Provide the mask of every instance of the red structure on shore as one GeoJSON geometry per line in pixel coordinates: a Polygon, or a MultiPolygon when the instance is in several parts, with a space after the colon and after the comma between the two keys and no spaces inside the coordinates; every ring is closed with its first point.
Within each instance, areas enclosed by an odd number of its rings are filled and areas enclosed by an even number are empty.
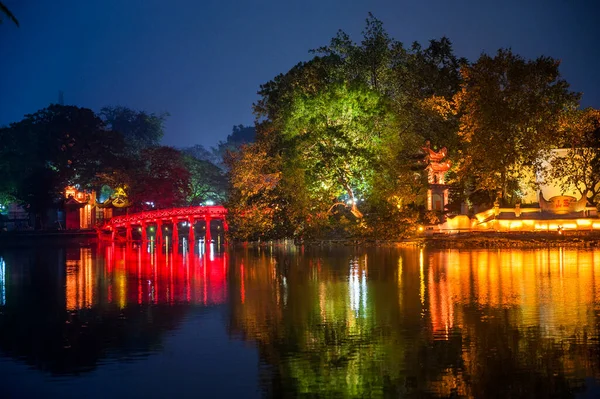
{"type": "Polygon", "coordinates": [[[425,160],[429,186],[427,193],[427,210],[440,211],[444,211],[445,207],[448,203],[448,186],[445,181],[445,176],[451,166],[451,162],[447,160],[444,160],[448,152],[446,147],[442,148],[437,152],[432,149],[429,141],[428,140],[422,149],[425,154],[425,160]]]}
{"type": "Polygon", "coordinates": [[[205,241],[210,243],[211,237],[211,233],[210,228],[212,220],[220,220],[223,224],[223,230],[227,232],[228,228],[225,218],[227,214],[227,210],[222,206],[199,206],[195,207],[175,208],[141,212],[122,216],[114,217],[101,228],[98,232],[101,239],[106,231],[111,233],[110,239],[114,241],[119,237],[118,234],[119,229],[125,229],[125,241],[133,241],[133,230],[136,226],[141,232],[141,241],[148,241],[148,228],[156,227],[155,242],[161,245],[164,235],[171,224],[171,232],[172,242],[178,242],[180,225],[189,226],[188,240],[192,243],[195,239],[195,225],[197,221],[205,221],[206,225],[205,232],[205,241]]]}

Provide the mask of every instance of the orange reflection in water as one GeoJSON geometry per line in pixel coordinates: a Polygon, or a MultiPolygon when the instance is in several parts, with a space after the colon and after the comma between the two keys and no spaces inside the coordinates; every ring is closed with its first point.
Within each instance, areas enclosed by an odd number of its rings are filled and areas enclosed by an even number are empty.
{"type": "Polygon", "coordinates": [[[523,250],[473,251],[466,252],[455,250],[435,253],[429,256],[428,281],[428,298],[432,326],[435,333],[447,334],[453,326],[465,327],[460,305],[474,305],[481,307],[516,309],[511,315],[520,326],[540,326],[550,335],[570,335],[580,326],[595,325],[594,314],[588,310],[600,299],[599,286],[595,280],[600,277],[600,253],[573,249],[552,248],[554,249],[531,251],[523,250]]]}
{"type": "Polygon", "coordinates": [[[66,271],[66,308],[69,310],[78,309],[92,306],[94,298],[93,299],[95,276],[92,259],[92,252],[91,248],[78,248],[80,249],[67,250],[66,271]]]}
{"type": "Polygon", "coordinates": [[[197,255],[189,252],[181,253],[170,252],[166,253],[155,250],[154,246],[140,247],[111,245],[100,247],[95,257],[91,248],[76,249],[68,254],[66,265],[66,309],[72,310],[104,304],[113,304],[121,308],[133,304],[179,303],[184,302],[205,305],[212,305],[224,303],[227,297],[227,282],[228,258],[226,254],[213,253],[197,255]]]}

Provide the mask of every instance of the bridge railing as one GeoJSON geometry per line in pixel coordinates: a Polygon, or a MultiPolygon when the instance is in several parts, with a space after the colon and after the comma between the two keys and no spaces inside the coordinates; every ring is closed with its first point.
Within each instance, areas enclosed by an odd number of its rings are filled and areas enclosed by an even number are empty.
{"type": "Polygon", "coordinates": [[[176,218],[203,217],[209,216],[211,218],[220,219],[224,219],[228,211],[223,206],[197,206],[195,207],[187,207],[164,209],[148,211],[144,211],[128,215],[117,216],[110,219],[105,225],[110,226],[121,225],[125,224],[146,222],[156,220],[160,220],[176,218]]]}

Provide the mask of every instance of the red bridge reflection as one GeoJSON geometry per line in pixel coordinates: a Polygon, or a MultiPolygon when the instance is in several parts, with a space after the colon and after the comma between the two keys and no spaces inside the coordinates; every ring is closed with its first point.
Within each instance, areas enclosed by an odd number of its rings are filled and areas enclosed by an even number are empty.
{"type": "Polygon", "coordinates": [[[188,252],[166,251],[155,250],[152,244],[138,246],[128,245],[119,246],[114,244],[101,246],[97,248],[80,248],[67,252],[66,299],[66,308],[72,310],[101,305],[116,305],[121,308],[134,304],[159,304],[188,303],[204,305],[214,305],[224,303],[227,297],[227,282],[228,258],[226,253],[214,253],[214,245],[206,246],[206,252],[202,251],[198,254],[188,252]]]}

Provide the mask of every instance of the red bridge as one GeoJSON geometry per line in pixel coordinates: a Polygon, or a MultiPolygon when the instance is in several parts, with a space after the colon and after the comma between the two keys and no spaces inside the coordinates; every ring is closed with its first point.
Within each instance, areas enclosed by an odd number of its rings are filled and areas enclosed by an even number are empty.
{"type": "Polygon", "coordinates": [[[180,224],[184,223],[184,226],[189,226],[188,238],[189,242],[194,242],[195,238],[195,228],[197,220],[206,222],[205,233],[205,242],[210,242],[211,238],[210,226],[212,220],[221,220],[223,224],[223,228],[226,232],[228,228],[225,218],[227,214],[227,210],[222,206],[199,206],[195,207],[175,208],[142,212],[123,216],[114,217],[101,228],[97,232],[102,239],[104,232],[110,232],[113,241],[119,237],[118,233],[120,229],[125,229],[125,238],[128,242],[133,240],[133,231],[134,227],[138,227],[141,231],[141,241],[148,241],[148,227],[156,226],[156,231],[155,240],[157,244],[162,243],[164,235],[169,229],[169,225],[171,225],[171,235],[173,243],[177,243],[179,239],[180,224]]]}

